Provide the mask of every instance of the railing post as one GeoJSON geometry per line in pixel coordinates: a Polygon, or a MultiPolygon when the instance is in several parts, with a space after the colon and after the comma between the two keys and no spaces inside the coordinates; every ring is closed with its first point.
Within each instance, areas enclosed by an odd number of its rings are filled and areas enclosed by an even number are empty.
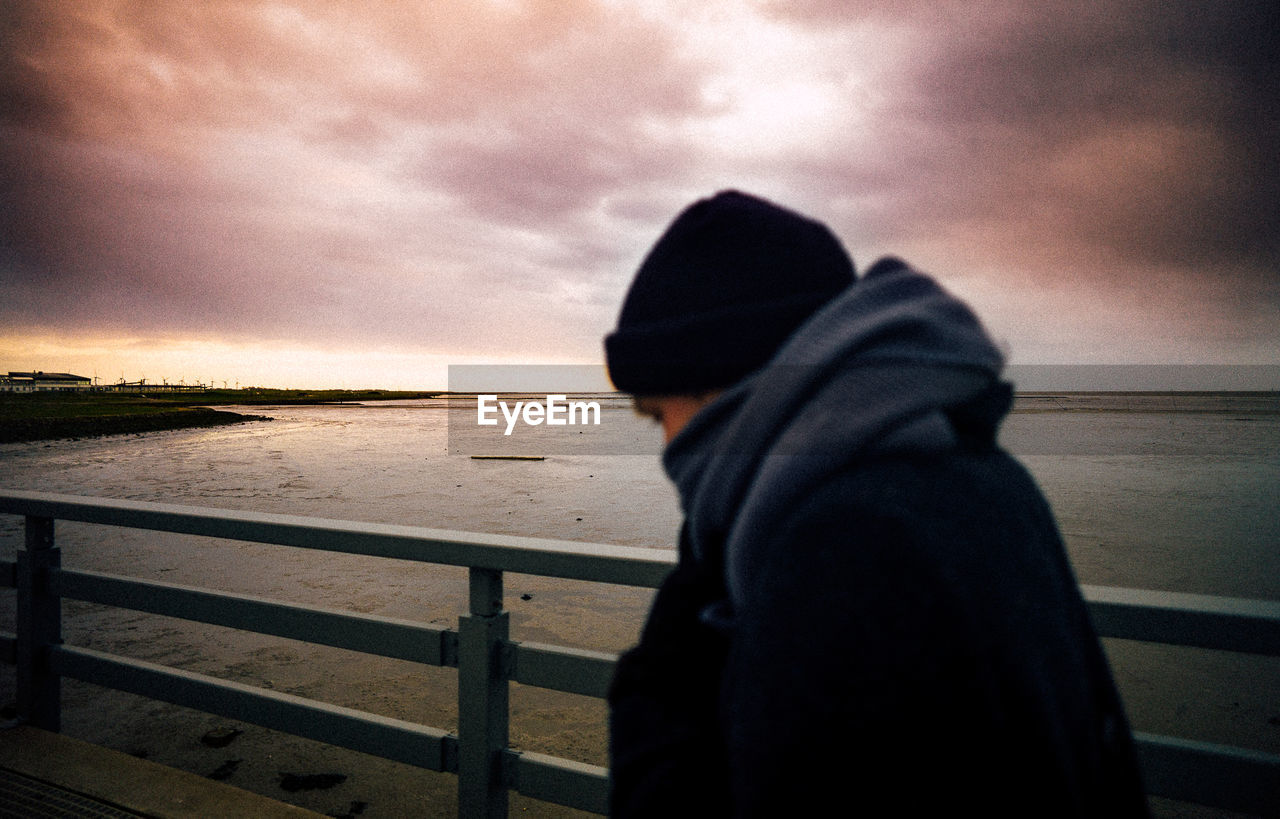
{"type": "Polygon", "coordinates": [[[507,817],[508,793],[502,770],[502,756],[508,742],[509,689],[504,666],[504,645],[509,633],[509,616],[503,609],[503,580],[502,571],[472,568],[470,572],[470,615],[460,617],[458,678],[459,694],[458,732],[458,762],[459,814],[464,817],[507,817]]]}
{"type": "Polygon", "coordinates": [[[25,526],[25,549],[17,553],[17,700],[19,717],[31,725],[55,732],[60,730],[60,677],[51,672],[48,648],[61,643],[61,606],[58,598],[50,594],[48,581],[50,570],[60,565],[60,552],[54,546],[54,522],[52,518],[27,516],[25,526]]]}

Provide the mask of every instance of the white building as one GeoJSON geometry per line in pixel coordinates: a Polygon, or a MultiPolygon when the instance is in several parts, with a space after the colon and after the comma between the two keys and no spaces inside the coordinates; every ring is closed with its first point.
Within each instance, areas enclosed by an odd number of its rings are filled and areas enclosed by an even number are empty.
{"type": "Polygon", "coordinates": [[[90,378],[67,373],[27,372],[17,372],[11,371],[0,377],[0,392],[25,392],[87,390],[93,385],[90,378]]]}

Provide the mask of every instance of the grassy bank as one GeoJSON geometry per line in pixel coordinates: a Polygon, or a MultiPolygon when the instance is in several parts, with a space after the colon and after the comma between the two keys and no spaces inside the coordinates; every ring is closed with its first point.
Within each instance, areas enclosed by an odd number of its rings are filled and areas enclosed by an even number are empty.
{"type": "Polygon", "coordinates": [[[247,389],[194,392],[117,393],[97,392],[0,393],[0,443],[138,433],[174,429],[215,426],[270,419],[264,416],[209,409],[209,405],[257,405],[310,404],[428,397],[434,393],[372,390],[304,390],[247,389]]]}
{"type": "Polygon", "coordinates": [[[153,400],[141,395],[78,394],[67,393],[0,394],[0,443],[129,434],[181,428],[217,426],[261,419],[261,417],[153,400]]]}

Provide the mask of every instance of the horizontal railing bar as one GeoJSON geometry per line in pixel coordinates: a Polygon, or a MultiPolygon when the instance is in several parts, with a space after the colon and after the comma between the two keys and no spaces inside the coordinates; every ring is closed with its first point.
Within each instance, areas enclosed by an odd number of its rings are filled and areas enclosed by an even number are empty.
{"type": "Polygon", "coordinates": [[[1151,795],[1212,806],[1250,814],[1271,815],[1280,804],[1280,755],[1197,741],[1135,732],[1134,736],[1146,790],[1151,795]]]}
{"type": "Polygon", "coordinates": [[[456,645],[456,632],[409,621],[297,604],[289,604],[257,597],[81,570],[59,569],[51,572],[51,590],[58,596],[217,625],[438,666],[456,663],[456,649],[448,650],[451,640],[456,645]]]}
{"type": "Polygon", "coordinates": [[[87,649],[63,645],[50,647],[50,661],[55,673],[88,682],[246,722],[439,772],[454,769],[456,754],[450,746],[457,741],[445,731],[400,720],[182,670],[87,649]]]}
{"type": "Polygon", "coordinates": [[[1083,585],[1082,589],[1095,627],[1100,636],[1185,646],[1280,656],[1280,601],[1256,600],[1159,591],[1083,585]]]}
{"type": "Polygon", "coordinates": [[[521,752],[508,749],[503,754],[503,768],[507,786],[529,797],[599,814],[608,814],[609,775],[607,768],[531,752],[521,752]]]}
{"type": "Polygon", "coordinates": [[[17,661],[16,654],[17,638],[15,634],[5,631],[0,631],[0,661],[13,666],[17,661]]]}
{"type": "Polygon", "coordinates": [[[0,561],[0,587],[7,588],[17,588],[17,565],[16,561],[0,561]]]}
{"type": "Polygon", "coordinates": [[[557,646],[526,642],[510,641],[511,657],[509,679],[518,683],[600,698],[605,698],[618,655],[557,646]]]}
{"type": "Polygon", "coordinates": [[[427,528],[231,510],[208,509],[167,504],[6,490],[0,497],[0,512],[248,541],[390,558],[642,587],[657,587],[675,564],[674,551],[427,528]]]}

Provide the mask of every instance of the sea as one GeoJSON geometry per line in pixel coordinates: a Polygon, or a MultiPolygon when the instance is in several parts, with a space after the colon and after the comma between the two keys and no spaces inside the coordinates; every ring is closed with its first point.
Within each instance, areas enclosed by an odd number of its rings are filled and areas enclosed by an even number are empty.
{"type": "MultiPolygon", "coordinates": [[[[680,515],[678,500],[659,463],[660,430],[616,397],[600,395],[600,425],[512,430],[525,437],[522,459],[470,457],[510,452],[500,425],[476,440],[475,402],[447,399],[252,408],[273,419],[218,428],[0,445],[0,489],[15,489],[674,550],[680,515]]],[[[1280,393],[1050,393],[1020,394],[1001,432],[1001,442],[1026,466],[1051,502],[1080,583],[1278,601],[1280,588],[1280,393]]],[[[452,626],[467,604],[465,571],[306,550],[60,522],[56,531],[64,565],[452,626]]],[[[69,602],[63,605],[66,641],[452,729],[454,684],[448,673],[154,616],[69,602]]],[[[405,808],[399,768],[274,735],[238,740],[241,750],[215,758],[190,738],[220,720],[68,681],[63,696],[67,732],[205,774],[235,758],[228,781],[331,814],[361,802],[370,817],[405,808]],[[352,782],[326,793],[288,795],[278,792],[281,766],[327,765],[363,772],[363,792],[352,782]]],[[[1280,752],[1280,661],[1264,658],[1107,640],[1105,644],[1135,729],[1280,752]]],[[[514,638],[616,652],[635,641],[653,591],[509,574],[505,590],[514,638]]],[[[602,703],[526,690],[513,695],[512,745],[604,765],[606,738],[602,703]]],[[[0,558],[11,561],[22,540],[22,520],[0,515],[0,558]]],[[[14,595],[0,591],[0,629],[14,630],[14,595]]],[[[445,815],[452,785],[442,782],[414,787],[437,797],[445,815]]],[[[12,674],[0,671],[0,705],[12,702],[12,674]]]]}

